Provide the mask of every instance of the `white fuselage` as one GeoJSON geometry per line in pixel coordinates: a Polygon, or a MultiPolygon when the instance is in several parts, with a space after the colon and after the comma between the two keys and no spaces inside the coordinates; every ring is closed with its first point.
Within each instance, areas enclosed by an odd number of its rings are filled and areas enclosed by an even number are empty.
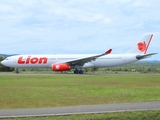
{"type": "MultiPolygon", "coordinates": [[[[2,61],[2,65],[3,64],[9,67],[20,68],[51,68],[52,66],[52,64],[58,63],[62,63],[67,61],[76,59],[80,58],[84,58],[89,56],[93,56],[96,54],[56,54],[50,54],[46,55],[18,55],[9,57],[6,59],[2,61]]],[[[110,54],[98,58],[94,61],[89,62],[85,63],[82,67],[81,65],[80,68],[86,68],[93,67],[97,68],[108,67],[116,66],[125,64],[137,61],[136,56],[138,54],[110,54]]],[[[72,66],[71,67],[72,69],[72,66]]]]}

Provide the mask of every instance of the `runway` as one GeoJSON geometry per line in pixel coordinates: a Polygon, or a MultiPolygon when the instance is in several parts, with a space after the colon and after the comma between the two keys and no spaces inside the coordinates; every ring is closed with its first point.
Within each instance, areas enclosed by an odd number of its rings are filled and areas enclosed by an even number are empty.
{"type": "Polygon", "coordinates": [[[109,104],[95,105],[77,106],[62,107],[48,108],[40,108],[26,109],[22,109],[4,110],[0,110],[0,118],[6,118],[23,117],[37,117],[44,116],[67,115],[81,114],[98,113],[118,112],[129,111],[133,111],[150,110],[160,110],[160,101],[155,101],[157,102],[143,102],[131,103],[113,104],[109,104]]]}

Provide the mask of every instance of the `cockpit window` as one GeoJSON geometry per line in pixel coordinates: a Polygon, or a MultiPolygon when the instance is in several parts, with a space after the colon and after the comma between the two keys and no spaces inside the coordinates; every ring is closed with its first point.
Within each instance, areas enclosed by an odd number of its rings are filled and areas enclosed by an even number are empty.
{"type": "Polygon", "coordinates": [[[9,60],[9,58],[4,59],[7,60],[9,60]]]}

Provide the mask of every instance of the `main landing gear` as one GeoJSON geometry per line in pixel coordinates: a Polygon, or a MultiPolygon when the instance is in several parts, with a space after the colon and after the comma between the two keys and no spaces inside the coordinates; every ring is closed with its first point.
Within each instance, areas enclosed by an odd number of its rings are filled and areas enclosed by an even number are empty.
{"type": "Polygon", "coordinates": [[[74,72],[74,74],[83,74],[83,70],[81,70],[75,69],[74,72]]]}

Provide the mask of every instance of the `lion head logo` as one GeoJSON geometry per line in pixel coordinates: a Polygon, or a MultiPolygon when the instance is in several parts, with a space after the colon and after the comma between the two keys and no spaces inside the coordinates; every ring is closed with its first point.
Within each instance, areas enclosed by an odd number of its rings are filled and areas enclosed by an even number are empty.
{"type": "Polygon", "coordinates": [[[56,67],[57,70],[61,67],[57,64],[56,67]]]}
{"type": "Polygon", "coordinates": [[[140,42],[136,45],[138,45],[138,49],[142,52],[144,52],[147,48],[147,46],[145,42],[140,42]]]}

